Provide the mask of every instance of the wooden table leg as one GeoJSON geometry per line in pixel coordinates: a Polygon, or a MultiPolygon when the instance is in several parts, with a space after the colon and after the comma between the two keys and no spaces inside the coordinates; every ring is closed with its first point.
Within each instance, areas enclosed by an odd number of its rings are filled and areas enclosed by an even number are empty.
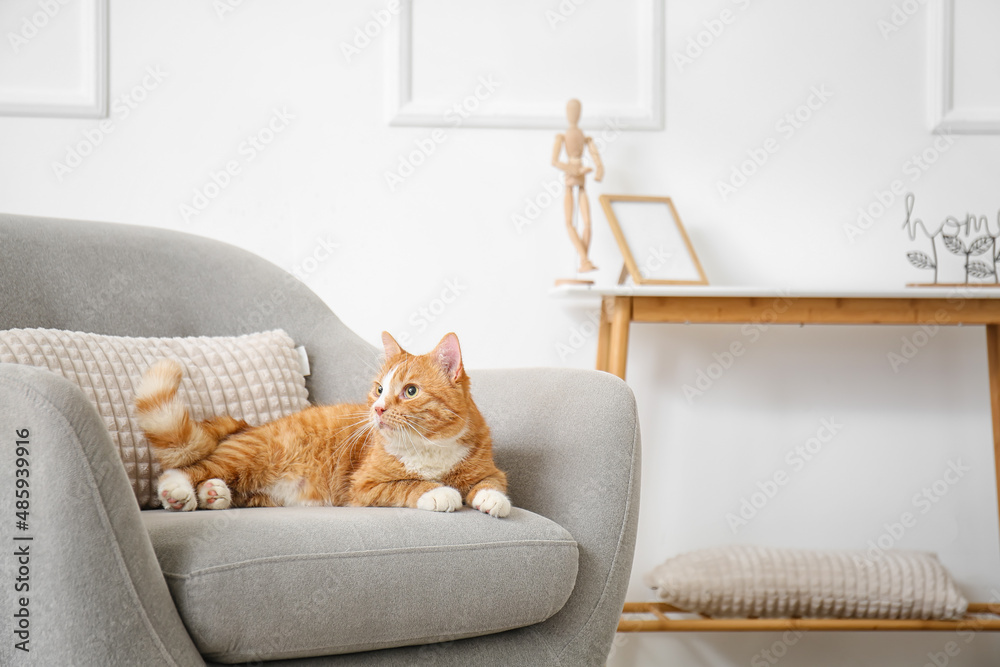
{"type": "Polygon", "coordinates": [[[632,297],[614,297],[610,326],[610,340],[608,356],[608,371],[624,380],[626,371],[629,336],[629,329],[632,312],[632,297]]]}
{"type": "Polygon", "coordinates": [[[612,297],[602,297],[600,314],[596,370],[608,372],[609,368],[609,358],[611,331],[611,316],[614,301],[612,297]]]}
{"type": "Polygon", "coordinates": [[[998,517],[1000,517],[1000,324],[987,324],[986,329],[991,409],[992,419],[994,459],[998,498],[998,517]]]}

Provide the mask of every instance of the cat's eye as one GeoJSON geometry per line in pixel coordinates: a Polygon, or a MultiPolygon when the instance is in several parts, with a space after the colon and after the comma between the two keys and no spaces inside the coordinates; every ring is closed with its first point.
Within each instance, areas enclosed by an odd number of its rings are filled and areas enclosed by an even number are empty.
{"type": "Polygon", "coordinates": [[[379,384],[376,383],[375,390],[376,395],[382,396],[381,395],[383,392],[383,387],[379,384]]]}
{"type": "Polygon", "coordinates": [[[404,389],[404,393],[406,397],[411,398],[417,395],[418,389],[416,386],[411,384],[412,385],[407,385],[404,389]]]}

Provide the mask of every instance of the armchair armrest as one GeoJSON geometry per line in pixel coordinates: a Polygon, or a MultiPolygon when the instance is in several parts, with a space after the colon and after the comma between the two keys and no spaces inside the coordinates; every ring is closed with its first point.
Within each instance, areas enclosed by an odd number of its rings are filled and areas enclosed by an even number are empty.
{"type": "Polygon", "coordinates": [[[15,615],[15,629],[24,633],[0,642],[0,664],[89,664],[194,665],[204,663],[185,630],[168,591],[121,461],[98,413],[75,385],[44,369],[0,363],[0,519],[4,536],[0,609],[7,618],[15,615]],[[21,641],[27,653],[14,646],[21,641]]]}
{"type": "Polygon", "coordinates": [[[548,637],[551,651],[562,665],[602,664],[609,651],[626,593],[635,544],[639,502],[640,434],[634,397],[630,388],[615,376],[595,371],[559,369],[485,370],[471,374],[474,397],[491,428],[497,465],[507,472],[512,503],[556,521],[571,533],[580,546],[580,564],[576,587],[564,609],[536,628],[548,637]]]}

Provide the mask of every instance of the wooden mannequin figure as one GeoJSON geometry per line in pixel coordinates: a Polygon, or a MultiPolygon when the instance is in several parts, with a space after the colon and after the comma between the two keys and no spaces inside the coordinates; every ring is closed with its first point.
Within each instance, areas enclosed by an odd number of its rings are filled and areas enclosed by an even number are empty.
{"type": "MultiPolygon", "coordinates": [[[[567,118],[570,126],[565,133],[557,135],[553,152],[552,165],[565,172],[565,216],[567,229],[572,243],[578,252],[580,259],[579,273],[592,271],[597,268],[588,260],[588,255],[591,238],[591,222],[589,204],[585,189],[586,174],[594,170],[589,167],[584,167],[582,162],[585,147],[588,151],[597,169],[593,179],[599,183],[604,177],[604,168],[593,139],[584,135],[578,126],[581,113],[581,104],[579,100],[573,99],[567,103],[567,118]],[[582,230],[579,234],[574,224],[574,188],[576,188],[582,230]],[[559,159],[564,145],[567,158],[567,162],[561,162],[559,159]]],[[[575,283],[580,284],[593,284],[588,280],[558,280],[557,284],[575,283]]]]}

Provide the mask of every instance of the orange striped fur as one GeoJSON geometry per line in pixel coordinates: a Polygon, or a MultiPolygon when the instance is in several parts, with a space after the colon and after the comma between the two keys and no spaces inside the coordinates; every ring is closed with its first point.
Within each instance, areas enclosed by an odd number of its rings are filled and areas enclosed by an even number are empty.
{"type": "Polygon", "coordinates": [[[417,357],[404,351],[388,333],[383,333],[385,360],[365,404],[345,404],[310,408],[255,428],[225,415],[196,423],[176,396],[183,372],[175,360],[163,360],[148,369],[135,399],[137,418],[164,469],[157,491],[165,508],[179,510],[264,506],[318,505],[389,506],[451,511],[465,503],[493,516],[506,516],[510,509],[504,473],[494,466],[490,431],[472,398],[456,335],[448,333],[431,353],[417,357]]]}

